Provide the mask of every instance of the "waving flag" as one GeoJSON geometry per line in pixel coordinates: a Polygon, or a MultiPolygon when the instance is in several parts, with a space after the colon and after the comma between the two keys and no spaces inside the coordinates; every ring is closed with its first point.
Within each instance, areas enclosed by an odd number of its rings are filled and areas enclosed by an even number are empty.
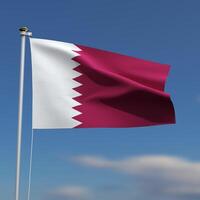
{"type": "Polygon", "coordinates": [[[164,64],[157,63],[106,51],[79,45],[49,40],[31,38],[32,66],[33,96],[33,128],[38,129],[100,127],[131,127],[166,124],[175,123],[175,115],[173,105],[168,94],[164,92],[165,83],[169,70],[169,66],[164,64]]]}

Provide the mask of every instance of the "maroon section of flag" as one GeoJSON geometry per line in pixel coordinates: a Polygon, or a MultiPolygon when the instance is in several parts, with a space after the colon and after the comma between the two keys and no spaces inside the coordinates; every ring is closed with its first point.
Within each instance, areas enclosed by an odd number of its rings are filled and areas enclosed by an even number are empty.
{"type": "Polygon", "coordinates": [[[175,114],[172,102],[169,95],[164,90],[166,79],[168,75],[169,69],[168,65],[143,60],[110,52],[88,47],[77,45],[82,51],[77,52],[81,55],[72,59],[81,64],[73,70],[75,70],[83,75],[74,79],[76,81],[82,84],[82,85],[74,89],[82,95],[73,99],[82,104],[73,108],[83,113],[73,118],[83,123],[78,126],[78,128],[87,127],[131,127],[166,124],[175,123],[175,114]]]}

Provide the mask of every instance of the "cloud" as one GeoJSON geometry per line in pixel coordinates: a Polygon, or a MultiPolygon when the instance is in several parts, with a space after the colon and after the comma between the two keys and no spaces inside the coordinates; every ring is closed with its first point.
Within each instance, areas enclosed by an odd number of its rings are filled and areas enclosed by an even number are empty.
{"type": "Polygon", "coordinates": [[[101,157],[97,157],[93,156],[84,155],[82,156],[77,156],[72,158],[72,160],[80,164],[93,167],[100,168],[112,168],[113,164],[113,161],[110,161],[101,157]]]}
{"type": "Polygon", "coordinates": [[[197,102],[200,103],[200,95],[197,95],[197,102]]]}
{"type": "Polygon", "coordinates": [[[86,187],[80,186],[65,186],[57,188],[50,192],[50,194],[53,198],[54,199],[66,199],[64,200],[69,199],[78,200],[87,199],[90,195],[91,191],[86,187]]]}
{"type": "Polygon", "coordinates": [[[173,198],[174,199],[187,199],[189,200],[200,199],[200,162],[192,162],[188,160],[176,157],[166,156],[156,156],[154,155],[150,156],[130,157],[125,159],[117,160],[111,160],[100,157],[84,155],[82,156],[73,157],[73,161],[81,165],[104,169],[102,168],[113,170],[117,172],[124,173],[133,176],[137,179],[137,185],[141,193],[145,193],[149,197],[156,199],[162,198],[163,199],[173,198]]]}

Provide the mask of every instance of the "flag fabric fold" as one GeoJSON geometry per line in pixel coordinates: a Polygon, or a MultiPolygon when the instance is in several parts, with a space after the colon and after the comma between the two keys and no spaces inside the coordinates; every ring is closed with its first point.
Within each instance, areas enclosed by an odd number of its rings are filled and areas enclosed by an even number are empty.
{"type": "Polygon", "coordinates": [[[107,127],[132,127],[167,124],[175,123],[175,114],[172,102],[169,95],[164,90],[166,81],[169,71],[169,66],[167,65],[110,52],[80,45],[49,40],[31,38],[32,70],[33,94],[33,128],[40,129],[66,128],[107,127]]]}

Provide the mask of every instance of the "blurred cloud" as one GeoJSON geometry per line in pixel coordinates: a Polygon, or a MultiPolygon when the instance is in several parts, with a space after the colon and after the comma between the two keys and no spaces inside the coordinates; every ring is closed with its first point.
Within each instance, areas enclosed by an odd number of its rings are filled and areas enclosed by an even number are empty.
{"type": "Polygon", "coordinates": [[[137,192],[140,191],[142,197],[137,199],[146,199],[148,196],[148,199],[176,199],[193,200],[200,199],[200,162],[192,162],[188,160],[176,157],[166,156],[154,156],[156,155],[148,156],[131,157],[124,159],[118,160],[114,160],[106,159],[101,157],[93,156],[83,155],[81,156],[77,156],[72,158],[73,161],[81,165],[90,167],[110,169],[118,172],[125,173],[131,175],[135,177],[137,181],[137,192]]]}
{"type": "Polygon", "coordinates": [[[68,200],[68,199],[73,200],[81,200],[86,199],[90,196],[91,192],[87,187],[79,186],[61,186],[63,187],[59,187],[55,189],[49,193],[49,196],[51,196],[51,199],[59,199],[59,200],[63,199],[68,200]]]}
{"type": "Polygon", "coordinates": [[[198,95],[197,96],[197,102],[200,103],[200,94],[198,95]]]}

